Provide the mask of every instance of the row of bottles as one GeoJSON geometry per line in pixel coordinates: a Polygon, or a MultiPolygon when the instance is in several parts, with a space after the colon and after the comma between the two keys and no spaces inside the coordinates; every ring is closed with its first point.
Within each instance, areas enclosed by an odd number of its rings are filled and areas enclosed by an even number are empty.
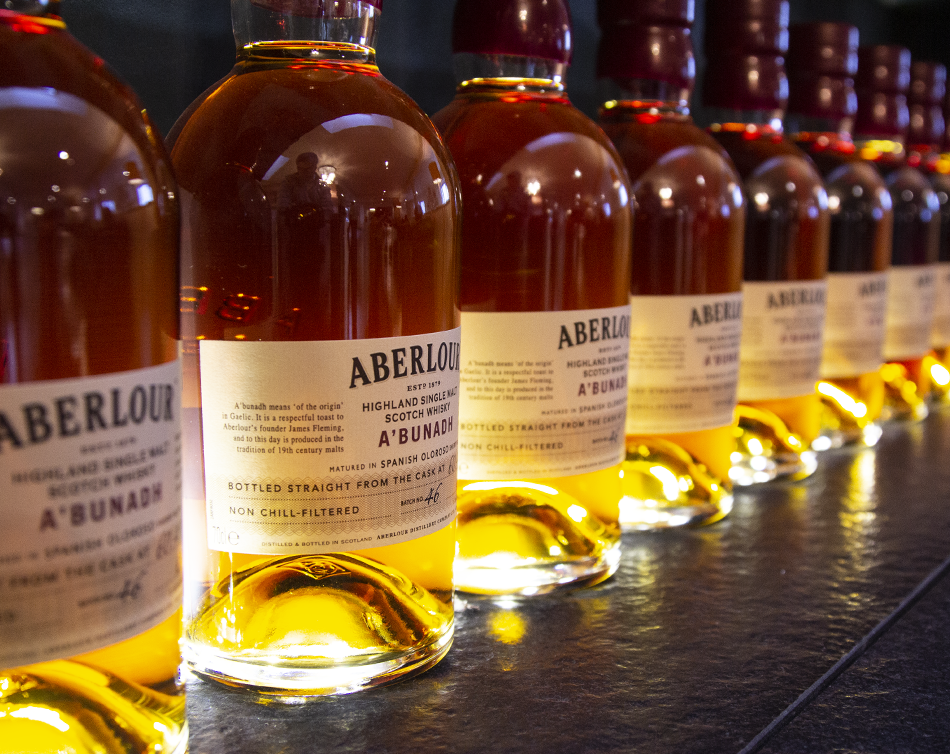
{"type": "Polygon", "coordinates": [[[60,750],[176,751],[186,740],[178,637],[186,666],[201,676],[279,696],[349,692],[424,671],[448,652],[454,631],[453,592],[527,596],[601,582],[619,567],[621,530],[715,523],[730,511],[733,486],[808,477],[822,449],[876,442],[882,421],[919,420],[950,385],[950,160],[943,154],[945,68],[911,61],[902,47],[858,48],[857,31],[839,23],[788,27],[788,0],[708,0],[706,11],[708,129],[691,121],[693,0],[599,0],[599,70],[604,102],[597,124],[570,104],[563,81],[572,55],[569,9],[560,0],[457,0],[452,37],[459,84],[455,99],[431,119],[379,74],[373,48],[383,0],[233,0],[236,67],[185,112],[163,144],[131,93],[63,30],[56,1],[10,0],[0,14],[0,514],[3,520],[0,675],[0,750],[60,750]]]}

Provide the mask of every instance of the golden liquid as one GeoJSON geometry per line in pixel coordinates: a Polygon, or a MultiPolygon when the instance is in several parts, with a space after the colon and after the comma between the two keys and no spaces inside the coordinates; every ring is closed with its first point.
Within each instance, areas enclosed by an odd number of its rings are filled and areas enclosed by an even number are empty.
{"type": "Polygon", "coordinates": [[[926,418],[929,412],[927,401],[931,387],[931,381],[927,370],[926,357],[884,363],[880,370],[885,390],[882,417],[885,421],[908,422],[918,421],[926,418]]]}
{"type": "MultiPolygon", "coordinates": [[[[630,175],[636,200],[632,239],[631,295],[690,295],[740,292],[742,283],[744,206],[735,189],[739,180],[717,142],[691,122],[690,117],[676,114],[655,115],[645,103],[623,100],[601,110],[601,125],[617,148],[630,175]],[[675,149],[675,160],[660,160],[675,149]],[[664,198],[658,192],[672,192],[664,198]]],[[[732,424],[727,426],[690,432],[658,434],[654,436],[627,435],[627,456],[622,469],[621,523],[628,528],[646,529],[685,524],[711,523],[721,519],[731,508],[731,484],[729,475],[735,443],[732,424]],[[662,482],[676,477],[675,488],[662,482]]]]}
{"type": "MultiPolygon", "coordinates": [[[[939,201],[923,173],[907,165],[902,144],[888,141],[871,141],[864,144],[859,153],[863,159],[873,162],[885,177],[894,205],[892,265],[921,266],[937,263],[940,252],[941,218],[939,201]]],[[[926,352],[914,358],[884,363],[880,371],[885,387],[885,396],[881,419],[893,422],[914,422],[925,418],[929,411],[927,404],[931,383],[925,364],[926,352]]]]}
{"type": "Polygon", "coordinates": [[[132,752],[165,752],[169,741],[184,743],[185,698],[175,686],[180,656],[178,644],[181,633],[181,612],[159,625],[128,640],[66,660],[56,660],[0,671],[0,752],[56,752],[65,751],[128,754],[132,752]]]}
{"type": "Polygon", "coordinates": [[[822,404],[821,423],[821,433],[831,438],[832,447],[863,442],[874,444],[878,433],[871,429],[880,417],[883,409],[886,389],[880,370],[848,378],[827,378],[819,381],[817,390],[822,404]]]}
{"type": "Polygon", "coordinates": [[[932,399],[937,403],[946,403],[950,398],[950,346],[934,349],[924,360],[924,369],[930,381],[929,390],[932,399]]]}
{"type": "MultiPolygon", "coordinates": [[[[462,278],[461,297],[464,312],[533,312],[607,308],[627,305],[629,206],[624,195],[623,170],[611,145],[597,127],[571,105],[561,91],[528,80],[523,90],[507,80],[487,80],[463,84],[452,103],[434,116],[458,167],[463,193],[462,278]],[[540,148],[544,139],[555,135],[561,140],[556,147],[540,148]]],[[[518,478],[496,481],[459,479],[459,552],[456,567],[457,589],[492,594],[534,594],[570,585],[597,583],[612,574],[619,563],[619,465],[580,475],[544,479],[518,478]]]]}
{"type": "MultiPolygon", "coordinates": [[[[820,280],[826,276],[828,267],[829,214],[817,196],[824,189],[817,173],[800,150],[778,133],[736,122],[713,127],[711,133],[729,153],[745,183],[746,193],[755,198],[747,207],[744,277],[745,281],[779,281],[820,280]]],[[[810,475],[816,467],[809,447],[820,431],[821,406],[817,393],[787,398],[747,401],[741,399],[738,407],[737,462],[732,478],[738,483],[747,484],[779,477],[796,479],[810,475]],[[754,474],[737,472],[754,461],[757,455],[769,463],[769,470],[754,474]]]]}
{"type": "Polygon", "coordinates": [[[191,231],[184,239],[182,316],[185,387],[185,431],[186,563],[185,658],[196,672],[223,682],[278,695],[340,693],[397,679],[432,666],[449,650],[453,629],[454,524],[408,542],[354,552],[284,556],[233,555],[208,549],[202,460],[199,340],[311,341],[391,337],[444,331],[458,327],[457,191],[448,155],[425,116],[372,65],[308,58],[311,46],[249,50],[226,80],[176,126],[173,161],[183,189],[183,210],[191,231]],[[325,181],[320,202],[287,210],[264,176],[284,158],[292,163],[300,152],[317,156],[325,181]],[[396,125],[370,139],[355,129],[322,128],[322,124],[368,114],[396,125]],[[437,203],[429,194],[436,178],[447,183],[449,199],[437,203]]]}
{"type": "MultiPolygon", "coordinates": [[[[829,248],[829,273],[859,272],[884,272],[890,265],[893,230],[893,215],[888,202],[881,202],[887,187],[877,170],[857,157],[853,143],[837,134],[801,133],[791,138],[812,157],[825,180],[829,198],[831,225],[829,248]]],[[[883,406],[885,390],[883,380],[878,372],[823,379],[817,384],[821,403],[821,434],[830,448],[861,443],[874,444],[881,431],[873,426],[879,419],[883,406]]]]}
{"type": "MultiPolygon", "coordinates": [[[[73,97],[85,103],[71,112],[23,107],[0,110],[0,136],[9,157],[0,176],[0,353],[0,384],[18,384],[123,372],[162,364],[175,359],[178,210],[166,154],[126,88],[55,22],[7,15],[0,20],[0,88],[25,87],[49,97],[73,97]],[[130,186],[140,185],[139,201],[131,201],[130,186]],[[146,189],[153,201],[143,200],[146,189]]],[[[113,753],[169,752],[183,750],[187,736],[184,690],[178,683],[181,619],[180,613],[134,637],[80,656],[0,670],[0,752],[104,752],[113,753]]]]}

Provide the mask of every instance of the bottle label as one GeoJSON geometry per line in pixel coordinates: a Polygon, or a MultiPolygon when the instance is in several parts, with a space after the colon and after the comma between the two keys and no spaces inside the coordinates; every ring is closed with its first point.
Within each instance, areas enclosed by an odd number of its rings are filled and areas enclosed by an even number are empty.
{"type": "Polygon", "coordinates": [[[431,334],[380,339],[279,342],[199,341],[205,479],[210,550],[250,554],[310,554],[371,548],[415,539],[449,525],[455,518],[455,489],[458,439],[459,329],[431,334]]]}
{"type": "Polygon", "coordinates": [[[621,462],[624,448],[623,429],[626,411],[630,313],[629,305],[602,309],[517,313],[463,312],[459,477],[465,479],[492,480],[570,476],[609,468],[621,462]]]}
{"type": "Polygon", "coordinates": [[[865,273],[829,273],[827,280],[827,312],[825,321],[824,344],[820,374],[824,379],[853,377],[875,371],[881,366],[885,329],[885,315],[887,303],[887,285],[888,273],[884,271],[865,273]]]}
{"type": "Polygon", "coordinates": [[[885,330],[884,361],[906,360],[923,357],[930,349],[930,336],[936,296],[937,266],[933,265],[893,266],[889,272],[885,330]]]}
{"type": "Polygon", "coordinates": [[[826,281],[788,281],[744,282],[743,320],[738,397],[740,401],[777,399],[814,393],[822,357],[822,335],[825,316],[826,281]]]}
{"type": "Polygon", "coordinates": [[[725,426],[733,423],[739,370],[739,355],[742,320],[742,292],[725,294],[669,296],[631,296],[632,310],[628,402],[626,429],[628,435],[695,431],[725,426]]]}
{"type": "Polygon", "coordinates": [[[933,324],[931,335],[931,347],[936,348],[944,348],[950,345],[950,262],[939,262],[937,267],[936,297],[933,324]]]}
{"type": "Polygon", "coordinates": [[[181,604],[181,542],[180,365],[175,361],[157,366],[100,376],[0,386],[0,521],[4,522],[0,542],[0,668],[74,656],[116,643],[148,630],[174,614],[181,604]]]}

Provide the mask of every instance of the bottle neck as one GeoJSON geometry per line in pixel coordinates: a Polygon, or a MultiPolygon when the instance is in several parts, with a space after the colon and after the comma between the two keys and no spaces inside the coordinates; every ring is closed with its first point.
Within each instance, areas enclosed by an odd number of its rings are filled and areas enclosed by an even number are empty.
{"type": "Polygon", "coordinates": [[[567,64],[548,59],[512,55],[494,54],[455,53],[453,57],[453,67],[457,83],[460,88],[489,82],[496,83],[508,82],[508,86],[518,81],[518,88],[563,92],[567,64]]]}
{"type": "Polygon", "coordinates": [[[690,116],[689,103],[690,90],[673,85],[667,82],[647,79],[600,79],[598,88],[604,112],[620,108],[629,113],[664,116],[690,116]]]}
{"type": "Polygon", "coordinates": [[[853,139],[860,157],[866,160],[893,164],[906,162],[907,154],[901,137],[891,136],[877,136],[861,134],[856,134],[853,139]]]}
{"type": "Polygon", "coordinates": [[[711,129],[734,131],[744,130],[781,135],[783,133],[782,110],[737,110],[725,108],[707,108],[704,113],[711,129]]]}
{"type": "Polygon", "coordinates": [[[60,15],[60,0],[4,0],[0,5],[0,13],[7,11],[21,15],[26,15],[59,19],[60,15]]]}
{"type": "Polygon", "coordinates": [[[808,116],[790,112],[785,118],[785,130],[789,135],[810,134],[819,134],[834,135],[838,140],[851,141],[851,133],[853,125],[853,118],[843,118],[839,119],[808,116]]]}
{"type": "Polygon", "coordinates": [[[232,0],[232,25],[239,58],[306,58],[314,60],[335,59],[360,63],[375,63],[375,49],[379,11],[373,4],[359,0],[337,0],[331,3],[324,0],[232,0]]]}

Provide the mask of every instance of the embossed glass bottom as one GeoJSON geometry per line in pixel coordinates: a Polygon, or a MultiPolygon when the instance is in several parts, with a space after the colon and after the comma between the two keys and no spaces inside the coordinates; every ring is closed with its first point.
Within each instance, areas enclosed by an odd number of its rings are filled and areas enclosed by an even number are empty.
{"type": "Polygon", "coordinates": [[[206,595],[202,608],[186,627],[183,656],[188,667],[199,676],[292,702],[323,695],[349,693],[416,675],[437,663],[450,649],[454,628],[452,593],[438,596],[415,584],[395,569],[350,552],[318,555],[267,558],[218,582],[206,595]]]}
{"type": "Polygon", "coordinates": [[[187,737],[184,688],[178,681],[180,654],[181,616],[180,611],[152,628],[127,640],[75,657],[0,670],[0,754],[178,754],[186,749],[187,737]]]}
{"type": "MultiPolygon", "coordinates": [[[[764,407],[745,404],[737,406],[738,426],[736,430],[737,447],[732,456],[732,465],[729,474],[733,484],[745,486],[770,482],[776,480],[796,481],[809,477],[817,468],[817,453],[809,448],[810,442],[791,430],[778,414],[764,407]]],[[[784,399],[794,412],[796,402],[806,406],[818,396],[784,399]]]]}
{"type": "MultiPolygon", "coordinates": [[[[731,484],[715,475],[699,460],[678,443],[660,437],[628,436],[626,440],[627,450],[621,473],[623,494],[620,505],[621,525],[625,530],[645,530],[714,523],[731,512],[733,501],[731,484]]],[[[731,427],[705,432],[712,443],[722,445],[717,451],[728,459],[730,447],[734,447],[731,427]]],[[[699,436],[698,432],[683,436],[699,436]]]]}
{"type": "Polygon", "coordinates": [[[934,349],[924,360],[924,371],[929,380],[929,399],[932,405],[938,406],[950,404],[950,346],[934,349]]]}
{"type": "Polygon", "coordinates": [[[884,404],[881,415],[882,420],[886,422],[909,423],[921,421],[928,416],[927,396],[930,388],[929,380],[924,367],[924,357],[885,363],[879,370],[885,386],[884,404]]]}
{"type": "Polygon", "coordinates": [[[812,450],[821,451],[851,446],[875,446],[883,433],[879,421],[884,401],[885,387],[879,371],[849,378],[824,379],[818,382],[816,388],[821,401],[821,433],[811,444],[812,450]]]}
{"type": "MultiPolygon", "coordinates": [[[[587,509],[575,496],[550,485],[558,480],[504,481],[459,482],[458,551],[455,563],[455,580],[457,590],[475,594],[532,596],[568,587],[588,586],[603,581],[616,571],[620,558],[620,529],[616,522],[606,523],[587,509]]],[[[610,476],[614,482],[604,486],[616,496],[618,473],[615,467],[600,476],[610,476]]]]}

